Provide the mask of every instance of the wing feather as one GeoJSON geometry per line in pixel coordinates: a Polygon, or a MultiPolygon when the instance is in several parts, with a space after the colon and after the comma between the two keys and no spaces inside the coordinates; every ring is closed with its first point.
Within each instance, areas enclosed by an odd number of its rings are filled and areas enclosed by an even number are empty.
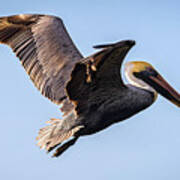
{"type": "Polygon", "coordinates": [[[135,41],[131,40],[124,40],[126,41],[122,41],[112,44],[107,45],[109,44],[95,46],[95,48],[103,48],[103,50],[95,54],[90,57],[89,58],[91,62],[91,69],[93,70],[92,66],[95,66],[96,72],[95,70],[96,81],[101,81],[104,85],[105,87],[106,83],[106,82],[112,84],[112,86],[124,86],[124,85],[120,72],[123,60],[131,48],[135,45],[135,41]]]}
{"type": "MultiPolygon", "coordinates": [[[[49,98],[53,103],[60,104],[64,100],[68,101],[66,91],[66,87],[67,83],[70,79],[72,71],[75,65],[82,57],[82,56],[73,43],[66,30],[61,19],[54,16],[42,15],[15,15],[17,16],[1,17],[0,20],[0,42],[8,45],[12,48],[16,55],[20,60],[26,71],[35,85],[45,97],[49,98]]],[[[66,107],[63,108],[67,111],[70,110],[72,107],[71,103],[66,102],[66,107]]]]}

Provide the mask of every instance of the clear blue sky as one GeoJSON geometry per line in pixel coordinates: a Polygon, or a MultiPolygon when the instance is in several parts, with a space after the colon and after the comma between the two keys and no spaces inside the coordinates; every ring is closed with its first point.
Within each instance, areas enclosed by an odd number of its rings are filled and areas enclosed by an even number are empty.
{"type": "MultiPolygon", "coordinates": [[[[1,140],[0,157],[0,177],[4,180],[34,180],[38,179],[49,180],[58,179],[67,180],[71,179],[86,180],[98,179],[107,180],[111,179],[130,180],[180,180],[180,109],[171,104],[163,98],[159,97],[156,103],[151,107],[126,121],[113,126],[95,135],[82,138],[61,157],[57,159],[53,159],[43,151],[36,146],[35,138],[39,129],[44,126],[46,121],[52,117],[57,118],[61,116],[58,107],[40,95],[26,74],[15,56],[7,46],[0,45],[0,80],[1,84],[0,93],[0,123],[1,127],[0,134],[1,140]]],[[[132,39],[136,40],[137,44],[131,51],[125,60],[144,60],[150,62],[180,93],[180,12],[180,1],[157,1],[153,0],[149,1],[116,1],[94,0],[89,1],[83,0],[72,1],[56,0],[52,1],[34,0],[29,1],[21,0],[6,0],[1,2],[0,10],[1,16],[23,13],[38,13],[58,15],[62,18],[70,34],[80,50],[86,56],[94,52],[91,45],[110,42],[115,42],[124,39],[132,39]]]]}

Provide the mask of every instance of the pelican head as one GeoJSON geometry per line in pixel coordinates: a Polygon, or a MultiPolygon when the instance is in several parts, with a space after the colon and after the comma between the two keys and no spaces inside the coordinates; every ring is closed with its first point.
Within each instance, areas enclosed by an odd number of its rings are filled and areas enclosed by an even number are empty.
{"type": "Polygon", "coordinates": [[[125,75],[128,81],[133,85],[140,88],[145,89],[154,93],[155,101],[157,97],[157,93],[161,94],[164,97],[179,107],[180,107],[180,94],[177,93],[167,82],[153,67],[153,66],[146,62],[140,61],[132,61],[134,62],[130,62],[126,63],[125,68],[125,75]]]}

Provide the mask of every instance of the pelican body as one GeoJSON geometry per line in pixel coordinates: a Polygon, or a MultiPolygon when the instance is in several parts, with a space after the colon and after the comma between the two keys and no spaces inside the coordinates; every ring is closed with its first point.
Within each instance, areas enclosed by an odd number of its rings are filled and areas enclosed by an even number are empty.
{"type": "Polygon", "coordinates": [[[61,19],[54,16],[30,14],[28,15],[19,15],[0,18],[0,42],[9,45],[20,60],[21,63],[30,77],[34,84],[44,96],[48,98],[54,103],[61,106],[61,111],[63,114],[63,119],[52,119],[48,121],[49,125],[41,129],[37,138],[38,144],[41,148],[45,148],[49,152],[56,148],[54,155],[56,158],[75,143],[80,136],[93,134],[102,130],[113,124],[126,119],[149,107],[157,98],[158,93],[179,107],[180,107],[180,94],[174,90],[152,66],[146,62],[137,61],[125,63],[125,75],[130,84],[124,84],[120,72],[121,65],[128,51],[135,45],[135,41],[131,40],[121,41],[113,44],[109,44],[94,46],[101,50],[85,58],[80,53],[73,43],[65,28],[61,19]],[[63,144],[64,140],[68,141],[63,144]]]}
{"type": "Polygon", "coordinates": [[[123,90],[122,88],[119,92],[115,92],[106,97],[107,98],[103,105],[98,107],[95,111],[94,107],[94,103],[92,103],[92,107],[90,107],[90,111],[88,113],[84,118],[85,125],[87,126],[87,129],[82,130],[81,134],[83,135],[92,134],[104,129],[105,128],[115,123],[119,122],[128,118],[132,116],[142,110],[150,106],[153,102],[154,96],[152,93],[145,90],[134,87],[130,85],[127,85],[123,90]]]}

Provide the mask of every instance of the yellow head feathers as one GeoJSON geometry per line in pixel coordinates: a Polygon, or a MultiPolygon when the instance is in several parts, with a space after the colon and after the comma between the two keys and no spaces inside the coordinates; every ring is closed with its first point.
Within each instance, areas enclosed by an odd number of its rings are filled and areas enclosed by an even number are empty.
{"type": "Polygon", "coordinates": [[[142,61],[133,61],[131,62],[127,62],[125,66],[126,70],[128,68],[130,68],[131,72],[140,72],[146,70],[147,68],[151,68],[154,69],[152,65],[146,62],[142,61]]]}

